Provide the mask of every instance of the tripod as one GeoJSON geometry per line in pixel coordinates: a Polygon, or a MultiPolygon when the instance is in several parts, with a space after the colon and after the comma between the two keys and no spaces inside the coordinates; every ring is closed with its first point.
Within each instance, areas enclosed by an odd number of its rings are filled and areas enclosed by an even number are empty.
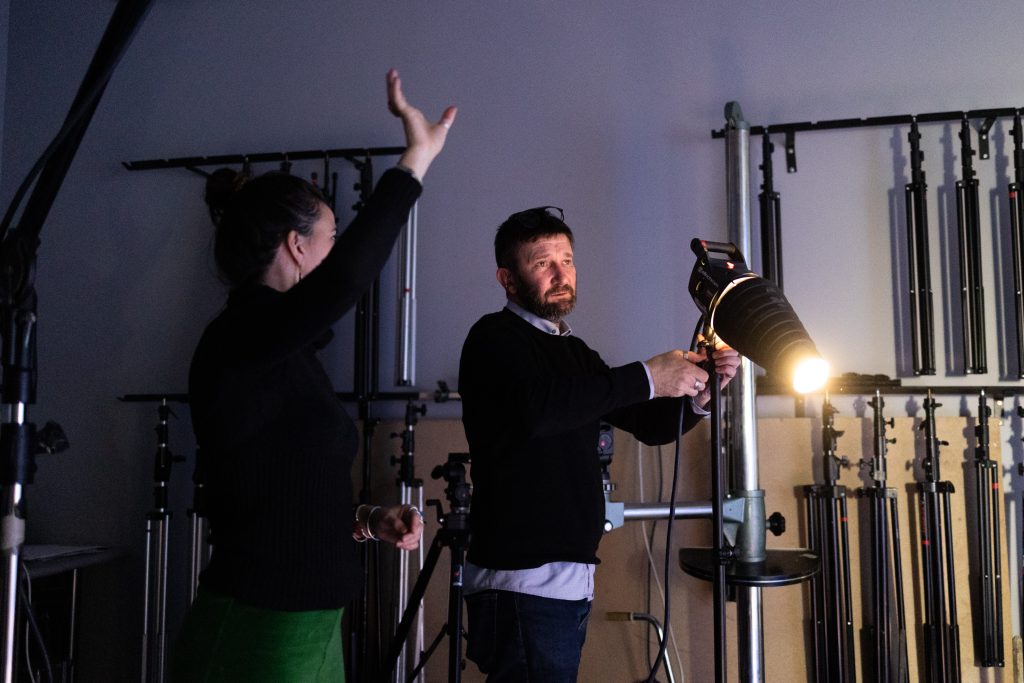
{"type": "Polygon", "coordinates": [[[444,478],[448,485],[445,491],[451,510],[449,514],[443,514],[440,501],[435,499],[426,502],[436,508],[442,528],[436,533],[419,576],[409,598],[380,673],[380,683],[387,682],[404,647],[406,639],[442,550],[446,546],[451,550],[451,567],[449,587],[448,621],[424,653],[420,661],[410,673],[407,681],[415,679],[446,633],[449,637],[448,683],[461,682],[462,656],[462,618],[463,574],[466,550],[469,539],[469,510],[471,487],[465,480],[465,466],[470,460],[468,453],[450,453],[447,462],[434,468],[431,474],[432,479],[444,478]]]}
{"type": "Polygon", "coordinates": [[[811,603],[813,619],[815,680],[821,683],[832,681],[852,682],[856,680],[856,664],[854,660],[854,639],[849,556],[847,488],[838,484],[840,466],[848,465],[848,459],[837,455],[837,439],[844,433],[835,429],[834,417],[837,411],[830,402],[826,392],[822,409],[822,433],[824,485],[804,486],[807,499],[808,536],[812,550],[818,552],[821,558],[821,572],[811,579],[811,603]]]}
{"type": "Polygon", "coordinates": [[[876,390],[874,398],[869,402],[873,410],[874,458],[869,461],[862,461],[869,469],[872,484],[858,490],[858,495],[866,499],[869,505],[871,555],[870,584],[872,600],[862,651],[874,653],[873,669],[866,668],[866,672],[873,672],[873,679],[882,683],[908,683],[908,667],[904,599],[898,513],[896,490],[886,485],[886,455],[889,443],[896,441],[886,437],[886,426],[893,426],[893,420],[884,420],[883,415],[884,403],[880,391],[876,390]]]}
{"type": "Polygon", "coordinates": [[[950,495],[954,490],[952,482],[940,480],[939,445],[949,445],[937,437],[935,414],[938,405],[929,389],[924,405],[926,417],[921,427],[925,433],[924,481],[917,484],[921,525],[921,547],[924,584],[925,622],[923,626],[925,645],[925,667],[927,679],[939,683],[957,683],[961,680],[959,634],[957,619],[950,495]]]}
{"type": "Polygon", "coordinates": [[[989,419],[992,409],[988,406],[986,391],[980,390],[977,424],[974,431],[977,441],[974,461],[975,481],[976,517],[973,530],[977,538],[978,548],[972,559],[972,565],[976,574],[974,580],[979,597],[980,610],[974,614],[975,644],[976,654],[983,667],[1004,667],[1002,611],[1000,503],[1002,496],[999,486],[999,463],[990,457],[990,440],[989,419]]]}
{"type": "Polygon", "coordinates": [[[154,477],[154,508],[146,516],[146,547],[144,619],[142,639],[142,680],[162,682],[166,676],[166,623],[169,549],[169,526],[171,517],[168,488],[172,463],[183,461],[183,457],[173,455],[168,444],[168,419],[171,413],[167,397],[161,397],[158,408],[159,421],[156,429],[158,445],[155,458],[154,477]]]}

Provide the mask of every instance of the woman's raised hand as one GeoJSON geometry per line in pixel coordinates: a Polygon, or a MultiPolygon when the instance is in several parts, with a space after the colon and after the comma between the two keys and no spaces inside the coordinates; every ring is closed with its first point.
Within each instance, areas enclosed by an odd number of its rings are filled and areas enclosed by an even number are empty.
{"type": "Polygon", "coordinates": [[[456,116],[457,108],[452,105],[446,108],[438,122],[432,123],[428,121],[421,111],[407,102],[402,91],[401,80],[396,70],[392,69],[387,72],[388,109],[396,116],[402,119],[405,132],[407,147],[398,162],[412,170],[414,175],[421,180],[433,160],[444,146],[447,135],[456,116]]]}

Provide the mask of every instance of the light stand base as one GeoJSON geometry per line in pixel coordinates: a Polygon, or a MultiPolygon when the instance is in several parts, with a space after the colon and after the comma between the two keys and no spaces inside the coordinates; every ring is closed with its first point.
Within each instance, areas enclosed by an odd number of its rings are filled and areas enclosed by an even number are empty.
{"type": "MultiPolygon", "coordinates": [[[[818,554],[808,549],[766,550],[766,559],[759,562],[744,562],[732,560],[726,564],[726,584],[750,587],[776,587],[794,584],[808,579],[820,570],[820,559],[818,554]]],[[[712,548],[684,548],[679,551],[680,567],[687,573],[697,578],[709,581],[713,579],[718,563],[712,548]]]]}

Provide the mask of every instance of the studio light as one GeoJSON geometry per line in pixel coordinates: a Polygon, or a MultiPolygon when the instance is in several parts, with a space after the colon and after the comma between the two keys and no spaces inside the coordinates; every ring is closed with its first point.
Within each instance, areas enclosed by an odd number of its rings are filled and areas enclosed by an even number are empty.
{"type": "Polygon", "coordinates": [[[769,375],[791,386],[797,393],[807,393],[823,387],[828,379],[829,367],[818,351],[806,330],[781,290],[772,283],[749,270],[736,245],[693,239],[691,248],[698,259],[691,274],[688,288],[695,303],[704,315],[706,328],[735,350],[766,370],[769,375]],[[724,255],[717,258],[711,254],[724,255]]]}

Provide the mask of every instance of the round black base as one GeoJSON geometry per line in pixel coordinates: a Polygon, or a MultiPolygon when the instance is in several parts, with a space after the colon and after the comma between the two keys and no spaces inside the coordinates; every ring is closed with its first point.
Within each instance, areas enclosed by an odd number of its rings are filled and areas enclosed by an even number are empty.
{"type": "MultiPolygon", "coordinates": [[[[767,550],[766,560],[758,562],[740,562],[732,559],[726,566],[726,584],[750,587],[766,587],[783,586],[801,582],[808,579],[819,571],[820,560],[817,554],[807,549],[797,549],[781,550],[767,550]]],[[[711,548],[684,548],[679,551],[680,565],[684,572],[704,580],[712,580],[717,567],[717,561],[711,548]]]]}

